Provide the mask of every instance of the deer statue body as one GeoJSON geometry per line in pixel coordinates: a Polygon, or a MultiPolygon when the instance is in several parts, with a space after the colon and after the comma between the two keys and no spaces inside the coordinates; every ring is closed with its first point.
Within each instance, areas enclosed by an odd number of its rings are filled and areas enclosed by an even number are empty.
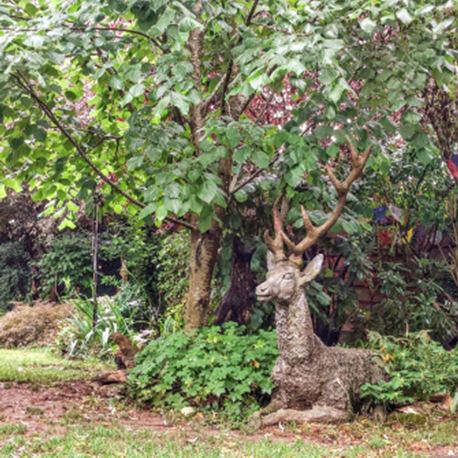
{"type": "Polygon", "coordinates": [[[347,136],[354,167],[349,178],[343,182],[337,180],[330,167],[327,168],[330,180],[336,189],[339,197],[336,207],[326,222],[320,227],[313,226],[303,207],[302,214],[307,235],[299,244],[293,244],[283,231],[277,203],[274,208],[274,226],[276,235],[273,240],[266,231],[265,239],[270,251],[269,269],[266,281],[257,287],[256,294],[260,301],[268,301],[272,300],[276,302],[276,323],[279,357],[272,372],[275,389],[271,404],[254,418],[259,426],[273,424],[281,420],[308,421],[340,421],[348,419],[353,413],[355,405],[359,403],[360,387],[366,383],[376,383],[385,378],[385,373],[374,360],[371,351],[327,347],[314,333],[312,321],[306,298],[304,287],[319,275],[323,262],[323,255],[318,255],[310,262],[305,270],[301,273],[302,254],[316,242],[335,222],[343,209],[348,191],[353,181],[361,175],[370,152],[370,147],[361,158],[347,136]],[[284,250],[285,244],[291,252],[291,256],[287,257],[284,250]]]}

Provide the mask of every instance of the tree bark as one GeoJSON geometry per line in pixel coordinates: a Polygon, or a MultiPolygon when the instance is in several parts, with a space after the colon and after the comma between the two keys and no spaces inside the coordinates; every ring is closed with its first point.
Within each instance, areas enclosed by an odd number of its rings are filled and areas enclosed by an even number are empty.
{"type": "Polygon", "coordinates": [[[211,295],[211,285],[212,277],[221,241],[221,229],[215,221],[210,230],[202,234],[197,230],[191,231],[191,252],[190,269],[189,286],[186,304],[185,321],[185,333],[204,326],[208,323],[208,307],[210,303],[211,295]]]}
{"type": "Polygon", "coordinates": [[[249,318],[254,299],[255,281],[254,275],[251,270],[251,260],[255,249],[246,247],[239,237],[235,236],[233,240],[233,248],[231,264],[231,281],[229,289],[223,298],[215,313],[216,318],[215,325],[219,326],[228,321],[233,321],[239,324],[246,324],[249,318]]]}

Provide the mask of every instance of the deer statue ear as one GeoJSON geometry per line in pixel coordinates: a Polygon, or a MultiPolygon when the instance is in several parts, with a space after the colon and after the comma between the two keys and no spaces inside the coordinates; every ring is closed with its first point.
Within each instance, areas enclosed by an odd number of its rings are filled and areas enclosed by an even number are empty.
{"type": "Polygon", "coordinates": [[[269,271],[273,270],[275,266],[274,257],[273,253],[269,250],[268,249],[267,256],[267,267],[268,271],[269,271]]]}
{"type": "Polygon", "coordinates": [[[319,254],[308,264],[305,270],[301,274],[300,284],[303,285],[311,282],[318,276],[321,271],[323,264],[324,258],[323,254],[319,254]]]}

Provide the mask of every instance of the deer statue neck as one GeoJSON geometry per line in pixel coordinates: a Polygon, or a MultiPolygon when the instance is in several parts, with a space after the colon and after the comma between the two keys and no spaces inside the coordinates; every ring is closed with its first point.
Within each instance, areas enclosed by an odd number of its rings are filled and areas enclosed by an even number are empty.
{"type": "Polygon", "coordinates": [[[316,352],[325,351],[325,347],[314,333],[312,321],[305,293],[304,284],[311,280],[299,271],[299,267],[293,262],[285,260],[276,263],[267,275],[267,280],[256,288],[256,293],[260,301],[274,300],[276,304],[276,319],[277,337],[280,356],[287,364],[294,364],[300,361],[312,361],[316,352]]]}

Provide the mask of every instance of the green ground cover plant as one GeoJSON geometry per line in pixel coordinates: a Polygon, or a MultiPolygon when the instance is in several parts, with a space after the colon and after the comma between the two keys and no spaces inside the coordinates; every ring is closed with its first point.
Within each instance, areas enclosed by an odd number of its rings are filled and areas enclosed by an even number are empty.
{"type": "Polygon", "coordinates": [[[270,374],[278,355],[275,332],[262,331],[253,335],[244,335],[245,328],[232,323],[226,323],[223,328],[213,327],[189,334],[179,332],[151,342],[138,356],[138,366],[131,371],[130,384],[132,394],[136,399],[150,403],[155,406],[171,409],[179,409],[185,406],[193,406],[208,412],[218,411],[235,421],[245,418],[269,400],[273,385],[270,374]]]}
{"type": "Polygon", "coordinates": [[[364,385],[363,389],[366,397],[370,398],[377,403],[386,405],[408,403],[427,400],[430,396],[439,393],[449,393],[454,395],[458,387],[458,350],[454,349],[449,351],[445,350],[439,343],[431,339],[427,331],[412,333],[406,337],[383,336],[374,332],[370,333],[371,346],[379,353],[386,369],[390,375],[391,379],[378,385],[364,385]]]}

